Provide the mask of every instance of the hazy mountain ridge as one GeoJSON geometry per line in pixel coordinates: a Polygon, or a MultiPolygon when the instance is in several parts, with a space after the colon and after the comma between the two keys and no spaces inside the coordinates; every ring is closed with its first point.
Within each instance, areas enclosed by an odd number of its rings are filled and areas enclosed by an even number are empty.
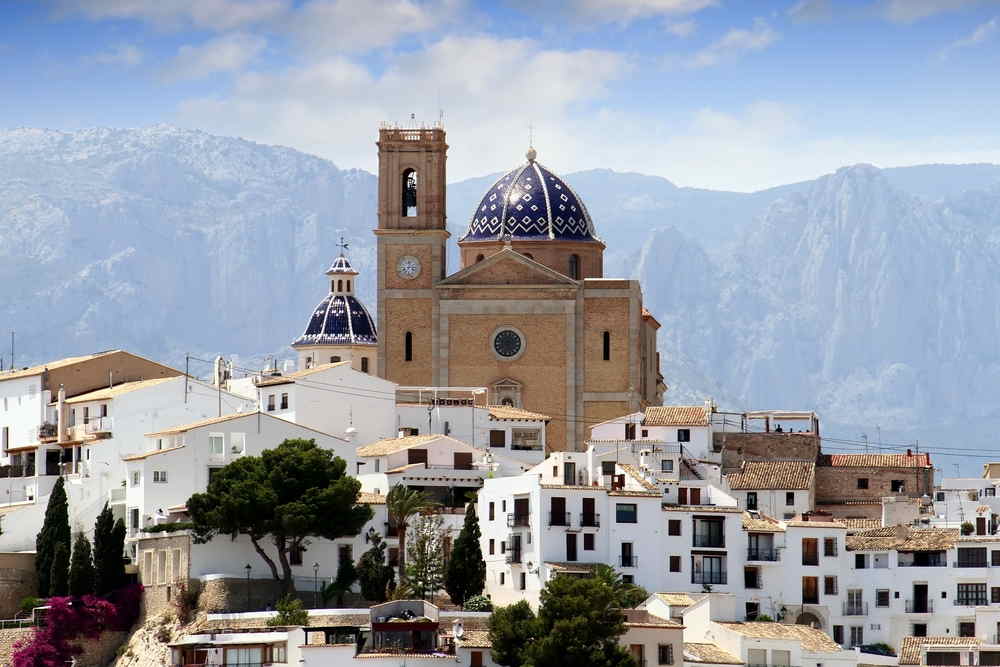
{"type": "MultiPolygon", "coordinates": [[[[882,170],[860,164],[824,177],[754,193],[719,192],[680,187],[660,177],[590,169],[565,176],[586,203],[607,246],[606,274],[642,278],[647,304],[659,320],[663,368],[674,402],[711,394],[733,407],[815,408],[836,423],[908,427],[993,414],[990,399],[1000,377],[1000,302],[996,277],[1000,258],[1000,167],[993,165],[936,165],[882,170]]],[[[284,353],[325,290],[322,272],[336,254],[340,234],[351,240],[351,259],[362,272],[361,295],[372,309],[376,178],[361,170],[340,170],[330,162],[292,150],[163,126],[136,130],[100,129],[69,133],[41,130],[0,131],[0,328],[17,328],[21,363],[107,347],[125,347],[176,363],[188,351],[199,355],[284,353]]],[[[449,184],[449,226],[456,241],[495,175],[449,184]]]]}

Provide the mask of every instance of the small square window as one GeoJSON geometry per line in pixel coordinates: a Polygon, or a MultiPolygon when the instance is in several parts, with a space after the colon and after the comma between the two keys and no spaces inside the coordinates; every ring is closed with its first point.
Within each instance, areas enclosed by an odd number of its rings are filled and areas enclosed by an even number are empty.
{"type": "Polygon", "coordinates": [[[896,493],[902,493],[905,487],[904,480],[891,480],[891,492],[896,493]]]}
{"type": "Polygon", "coordinates": [[[618,503],[616,506],[616,523],[637,523],[637,505],[634,503],[618,503]]]}
{"type": "Polygon", "coordinates": [[[585,533],[583,536],[583,550],[594,550],[594,545],[595,541],[593,533],[585,533]]]}
{"type": "Polygon", "coordinates": [[[677,442],[690,442],[690,429],[677,429],[677,442]]]}
{"type": "Polygon", "coordinates": [[[868,478],[857,478],[857,489],[861,489],[864,490],[869,488],[869,482],[868,478]]]}
{"type": "Polygon", "coordinates": [[[785,501],[786,506],[793,506],[795,503],[795,493],[791,491],[787,491],[785,501]]]}
{"type": "Polygon", "coordinates": [[[677,519],[668,519],[668,535],[673,536],[681,536],[681,520],[677,519]]]}
{"type": "Polygon", "coordinates": [[[669,558],[669,572],[681,572],[681,556],[671,555],[669,558]]]}
{"type": "Polygon", "coordinates": [[[673,645],[669,644],[660,644],[658,647],[658,665],[674,665],[674,658],[673,645]]]}
{"type": "Polygon", "coordinates": [[[876,590],[876,607],[890,607],[890,591],[885,589],[876,590]]]}

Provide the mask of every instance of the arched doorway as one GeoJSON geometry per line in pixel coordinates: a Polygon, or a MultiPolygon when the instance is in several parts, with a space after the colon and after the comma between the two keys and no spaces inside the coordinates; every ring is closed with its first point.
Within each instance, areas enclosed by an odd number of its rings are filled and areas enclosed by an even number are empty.
{"type": "Polygon", "coordinates": [[[813,628],[822,629],[822,622],[819,617],[811,612],[801,612],[796,619],[795,624],[808,626],[813,628]]]}

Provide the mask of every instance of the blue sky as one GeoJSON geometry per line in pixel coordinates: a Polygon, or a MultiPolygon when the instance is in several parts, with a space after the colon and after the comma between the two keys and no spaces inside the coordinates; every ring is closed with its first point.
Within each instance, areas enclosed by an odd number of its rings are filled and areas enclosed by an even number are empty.
{"type": "Polygon", "coordinates": [[[559,171],[602,167],[660,175],[682,185],[747,191],[808,178],[860,161],[886,166],[939,162],[1000,162],[1000,0],[513,0],[489,3],[464,0],[53,0],[46,2],[0,1],[0,127],[44,127],[69,130],[94,126],[135,127],[163,122],[292,147],[331,159],[339,166],[375,169],[375,132],[380,121],[436,121],[442,109],[449,136],[449,178],[453,180],[512,168],[523,156],[532,124],[540,160],[559,171]]]}

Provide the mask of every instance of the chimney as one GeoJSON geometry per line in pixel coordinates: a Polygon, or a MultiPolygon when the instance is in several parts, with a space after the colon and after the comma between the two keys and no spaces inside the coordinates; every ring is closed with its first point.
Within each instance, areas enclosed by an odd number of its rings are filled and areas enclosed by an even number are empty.
{"type": "Polygon", "coordinates": [[[66,438],[65,421],[65,392],[64,385],[60,384],[57,396],[57,442],[64,442],[66,438]]]}
{"type": "Polygon", "coordinates": [[[907,458],[908,457],[913,457],[912,450],[908,448],[906,451],[907,458]]]}

